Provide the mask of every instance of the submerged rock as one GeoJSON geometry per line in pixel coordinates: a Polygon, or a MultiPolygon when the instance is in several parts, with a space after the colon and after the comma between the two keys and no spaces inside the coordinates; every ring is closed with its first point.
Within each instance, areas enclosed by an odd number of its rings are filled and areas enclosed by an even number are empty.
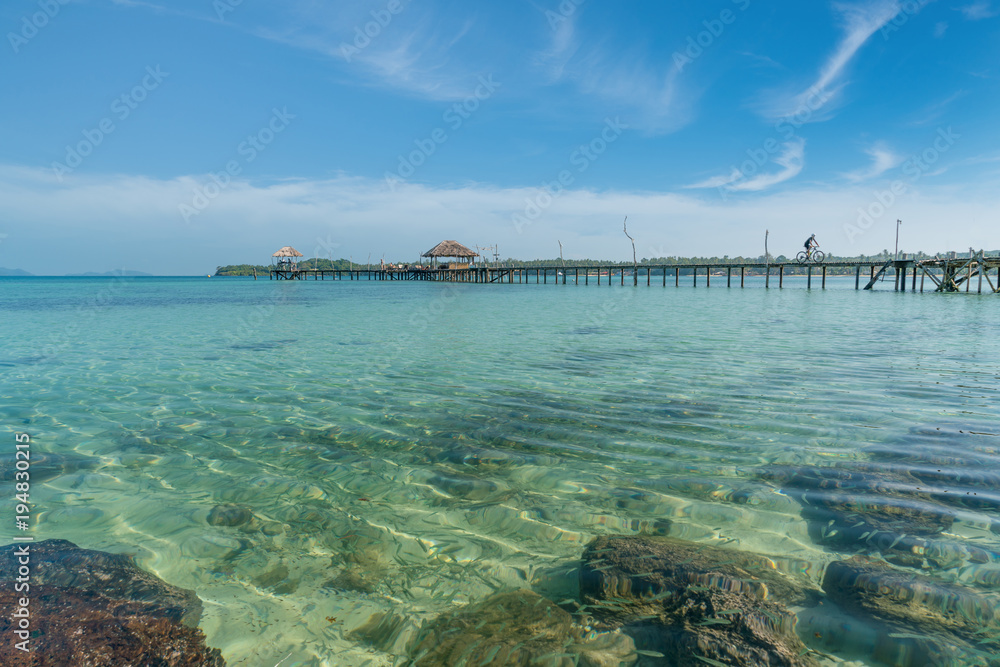
{"type": "MultiPolygon", "coordinates": [[[[224,667],[225,663],[218,649],[206,647],[204,634],[200,630],[182,625],[161,616],[155,605],[109,598],[94,592],[73,588],[34,584],[31,589],[31,653],[27,654],[15,648],[13,640],[0,642],[0,664],[11,667],[96,667],[133,665],[147,667],[224,667]]],[[[0,607],[13,610],[23,593],[16,593],[8,583],[0,586],[0,607]]],[[[15,625],[8,614],[0,617],[0,633],[7,638],[14,637],[15,625]]]]}
{"type": "Polygon", "coordinates": [[[408,614],[392,612],[380,612],[372,615],[366,623],[347,634],[347,639],[362,642],[390,654],[397,655],[406,655],[409,646],[416,637],[417,627],[412,621],[408,614]]]}
{"type": "Polygon", "coordinates": [[[213,507],[206,518],[209,525],[234,527],[243,525],[250,521],[252,517],[250,510],[240,505],[228,504],[221,504],[213,507]]]}
{"type": "MultiPolygon", "coordinates": [[[[14,641],[0,642],[0,664],[16,667],[97,667],[127,665],[150,667],[225,667],[221,652],[205,645],[205,637],[197,627],[202,605],[193,592],[171,586],[138,568],[125,556],[84,549],[64,540],[48,540],[27,546],[32,572],[30,594],[31,654],[16,649],[14,641]]],[[[0,548],[0,608],[13,610],[24,593],[14,589],[19,552],[25,545],[10,545],[0,548]]],[[[14,621],[9,614],[0,617],[0,635],[14,637],[14,621]]]]}
{"type": "Polygon", "coordinates": [[[921,481],[906,472],[876,469],[859,470],[815,467],[768,467],[757,472],[761,478],[778,486],[802,505],[801,515],[809,522],[811,536],[818,543],[843,550],[877,552],[901,565],[921,567],[925,561],[938,567],[949,567],[966,557],[972,560],[984,558],[983,554],[960,554],[946,543],[935,539],[936,535],[952,527],[954,519],[952,513],[938,504],[930,494],[918,490],[921,481]]]}
{"type": "MultiPolygon", "coordinates": [[[[1000,595],[980,593],[972,589],[897,570],[886,563],[860,558],[834,562],[827,567],[822,586],[832,600],[845,610],[881,621],[891,629],[889,636],[912,640],[925,654],[941,656],[940,661],[913,664],[948,664],[947,659],[957,652],[974,657],[983,652],[995,656],[1000,655],[1000,595]]],[[[1000,664],[1000,657],[996,657],[992,663],[966,661],[960,664],[1000,664]]]]}
{"type": "Polygon", "coordinates": [[[571,615],[547,599],[529,591],[519,590],[495,595],[452,614],[441,616],[420,632],[412,651],[413,659],[406,664],[411,667],[470,667],[480,665],[494,665],[556,667],[612,667],[632,665],[637,658],[631,640],[619,633],[587,634],[585,630],[574,624],[571,615]]]}
{"type": "Polygon", "coordinates": [[[440,490],[452,496],[464,499],[477,501],[486,499],[500,490],[499,485],[492,481],[472,476],[449,472],[436,475],[429,479],[428,483],[436,487],[440,490]]]}
{"type": "Polygon", "coordinates": [[[816,664],[794,631],[796,619],[780,602],[802,602],[810,599],[816,591],[775,571],[769,558],[661,537],[600,537],[587,547],[581,569],[581,594],[591,613],[611,628],[620,628],[635,639],[637,648],[662,654],[669,665],[700,667],[713,661],[735,666],[803,666],[816,664]]]}
{"type": "MultiPolygon", "coordinates": [[[[142,570],[128,556],[80,548],[68,540],[52,539],[29,545],[32,573],[32,585],[48,585],[96,592],[108,598],[151,604],[157,615],[196,628],[202,611],[201,601],[193,591],[175,587],[142,570]]],[[[17,558],[13,555],[18,545],[0,546],[0,581],[13,581],[17,575],[17,558]]]]}
{"type": "MultiPolygon", "coordinates": [[[[84,456],[74,452],[56,453],[36,452],[32,450],[31,465],[31,481],[36,484],[52,480],[61,476],[74,473],[93,470],[100,464],[100,460],[95,457],[84,456]]],[[[19,470],[16,466],[16,453],[12,451],[0,453],[0,481],[13,482],[19,470]]]]}

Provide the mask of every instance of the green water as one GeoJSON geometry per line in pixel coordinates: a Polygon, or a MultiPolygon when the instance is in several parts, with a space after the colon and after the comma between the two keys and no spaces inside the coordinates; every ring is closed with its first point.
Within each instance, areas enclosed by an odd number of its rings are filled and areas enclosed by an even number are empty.
{"type": "MultiPolygon", "coordinates": [[[[0,433],[29,432],[33,438],[35,539],[61,537],[88,548],[135,554],[138,563],[172,584],[195,590],[205,603],[201,627],[232,666],[311,665],[393,665],[400,659],[349,637],[374,614],[396,609],[417,623],[497,591],[529,587],[556,601],[576,595],[576,569],[585,544],[598,534],[664,534],[771,555],[778,568],[820,580],[825,564],[846,556],[811,537],[800,503],[760,474],[777,466],[940,470],[936,496],[914,500],[955,520],[942,538],[1000,553],[1000,537],[991,530],[1000,507],[1000,391],[1000,303],[995,296],[855,292],[852,278],[832,279],[828,290],[804,290],[804,279],[787,279],[785,289],[711,287],[391,284],[192,279],[0,279],[0,433]],[[240,526],[210,525],[207,515],[219,504],[242,505],[254,518],[240,526]],[[973,505],[934,499],[974,491],[980,501],[973,505]]],[[[874,664],[848,622],[812,612],[799,621],[815,648],[841,658],[874,664]]],[[[927,572],[942,581],[961,581],[989,593],[999,586],[992,567],[960,564],[927,572]]]]}

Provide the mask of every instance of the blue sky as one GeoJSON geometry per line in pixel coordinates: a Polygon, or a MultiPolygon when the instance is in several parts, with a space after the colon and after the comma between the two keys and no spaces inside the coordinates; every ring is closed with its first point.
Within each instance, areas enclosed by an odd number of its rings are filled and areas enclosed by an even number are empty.
{"type": "Polygon", "coordinates": [[[417,0],[259,2],[254,0],[17,0],[0,7],[0,95],[0,266],[45,274],[130,268],[161,274],[205,274],[220,264],[267,261],[271,252],[287,244],[313,255],[410,261],[445,237],[476,246],[499,245],[502,256],[555,257],[561,240],[566,257],[624,259],[632,254],[620,224],[626,214],[641,256],[762,254],[765,229],[774,253],[792,253],[814,232],[826,250],[838,254],[875,253],[893,245],[896,219],[902,219],[903,250],[998,248],[1000,0],[803,2],[749,0],[600,2],[596,0],[511,0],[501,3],[417,0]]]}

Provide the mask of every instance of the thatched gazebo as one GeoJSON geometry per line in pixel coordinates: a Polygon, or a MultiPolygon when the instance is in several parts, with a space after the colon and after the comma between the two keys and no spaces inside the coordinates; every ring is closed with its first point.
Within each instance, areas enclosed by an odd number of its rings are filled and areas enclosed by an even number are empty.
{"type": "Polygon", "coordinates": [[[285,246],[272,255],[272,261],[277,269],[289,271],[297,270],[297,265],[295,259],[304,256],[291,246],[285,246]]]}
{"type": "Polygon", "coordinates": [[[456,259],[440,266],[440,268],[457,269],[465,269],[469,268],[471,261],[479,254],[475,252],[454,240],[446,240],[438,244],[433,248],[422,255],[422,257],[431,258],[439,261],[456,259]]]}

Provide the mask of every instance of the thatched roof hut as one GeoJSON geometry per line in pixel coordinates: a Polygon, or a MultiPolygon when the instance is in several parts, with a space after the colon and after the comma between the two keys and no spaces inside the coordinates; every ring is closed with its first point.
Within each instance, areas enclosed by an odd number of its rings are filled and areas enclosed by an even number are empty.
{"type": "Polygon", "coordinates": [[[285,246],[272,255],[272,261],[276,267],[282,270],[298,270],[296,259],[304,256],[291,246],[285,246]]]}
{"type": "Polygon", "coordinates": [[[475,252],[454,240],[447,240],[441,242],[433,248],[422,255],[422,257],[435,258],[447,258],[470,259],[479,255],[475,252]]]}

